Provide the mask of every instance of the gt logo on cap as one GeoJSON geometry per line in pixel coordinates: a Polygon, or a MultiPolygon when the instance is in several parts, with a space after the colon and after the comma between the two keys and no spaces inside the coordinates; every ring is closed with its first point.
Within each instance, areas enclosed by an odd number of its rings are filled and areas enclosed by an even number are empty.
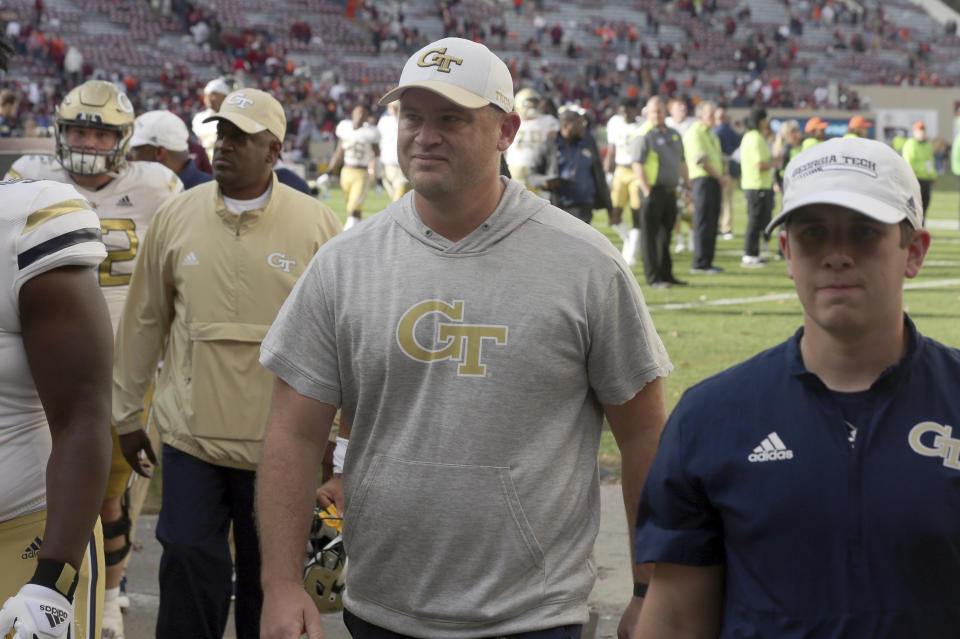
{"type": "Polygon", "coordinates": [[[254,100],[247,98],[241,94],[234,94],[229,96],[226,100],[226,104],[234,105],[241,109],[243,109],[250,105],[254,104],[254,100]]]}
{"type": "Polygon", "coordinates": [[[452,56],[446,55],[447,48],[445,48],[432,49],[425,52],[418,61],[418,66],[423,67],[437,66],[439,72],[450,73],[451,71],[450,64],[462,65],[464,60],[452,56]],[[433,57],[427,60],[432,55],[433,57]]]}

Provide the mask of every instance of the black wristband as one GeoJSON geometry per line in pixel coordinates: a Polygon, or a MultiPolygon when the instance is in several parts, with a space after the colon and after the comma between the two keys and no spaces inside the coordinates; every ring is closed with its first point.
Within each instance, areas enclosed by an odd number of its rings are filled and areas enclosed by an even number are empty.
{"type": "Polygon", "coordinates": [[[633,596],[642,598],[646,596],[649,584],[641,582],[634,582],[633,596]]]}
{"type": "Polygon", "coordinates": [[[47,559],[39,559],[35,572],[29,583],[43,586],[57,591],[72,603],[77,585],[79,576],[76,570],[68,563],[47,559]]]}

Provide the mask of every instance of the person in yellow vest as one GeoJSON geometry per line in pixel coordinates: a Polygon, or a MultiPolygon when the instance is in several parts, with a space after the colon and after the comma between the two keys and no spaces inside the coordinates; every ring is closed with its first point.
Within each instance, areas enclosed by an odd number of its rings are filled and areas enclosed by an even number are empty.
{"type": "Polygon", "coordinates": [[[895,134],[891,140],[891,145],[894,150],[898,153],[902,153],[903,147],[906,141],[905,137],[899,134],[895,134]]]}
{"type": "Polygon", "coordinates": [[[860,115],[856,115],[851,118],[848,124],[848,132],[843,136],[849,138],[851,137],[868,138],[869,129],[873,127],[873,123],[860,115]]]}
{"type": "Polygon", "coordinates": [[[913,137],[905,141],[901,153],[908,163],[919,181],[925,223],[925,216],[930,202],[932,185],[937,175],[935,167],[933,146],[927,138],[925,125],[921,120],[914,124],[912,129],[913,137]]]}
{"type": "Polygon", "coordinates": [[[722,272],[722,268],[713,265],[721,201],[722,187],[729,178],[724,172],[720,140],[712,130],[715,108],[712,101],[701,101],[695,109],[696,120],[683,137],[684,152],[690,179],[694,208],[693,212],[694,246],[691,272],[713,274],[722,272]]]}
{"type": "Polygon", "coordinates": [[[765,265],[766,261],[760,254],[760,235],[770,220],[773,207],[773,159],[765,137],[769,129],[769,121],[766,110],[761,107],[754,107],[746,120],[747,131],[744,135],[740,145],[742,174],[741,185],[746,199],[748,219],[744,240],[744,254],[740,264],[745,267],[759,267],[765,265]]]}
{"type": "Polygon", "coordinates": [[[804,132],[807,136],[803,141],[799,150],[805,150],[822,142],[826,139],[826,131],[828,124],[817,115],[807,120],[804,127],[804,132]]]}

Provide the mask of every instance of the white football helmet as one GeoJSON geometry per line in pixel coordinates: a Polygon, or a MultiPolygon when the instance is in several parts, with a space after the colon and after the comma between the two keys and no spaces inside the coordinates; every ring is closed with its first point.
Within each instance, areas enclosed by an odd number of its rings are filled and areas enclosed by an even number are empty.
{"type": "Polygon", "coordinates": [[[341,533],[342,529],[342,521],[335,506],[331,505],[326,509],[316,508],[308,541],[304,571],[304,587],[313,600],[321,614],[343,611],[342,597],[345,581],[346,556],[344,552],[341,533]]]}
{"type": "Polygon", "coordinates": [[[57,108],[54,120],[56,154],[61,164],[70,172],[82,175],[100,175],[124,166],[134,126],[134,108],[128,97],[111,82],[96,80],[91,80],[80,85],[69,92],[57,108]],[[75,148],[68,143],[67,132],[68,127],[84,127],[109,130],[117,132],[117,140],[111,149],[97,150],[87,146],[75,148]]]}

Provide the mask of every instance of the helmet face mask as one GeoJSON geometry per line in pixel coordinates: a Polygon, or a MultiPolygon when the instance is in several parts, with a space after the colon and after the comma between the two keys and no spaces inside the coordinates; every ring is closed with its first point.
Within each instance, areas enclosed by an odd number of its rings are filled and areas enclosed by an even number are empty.
{"type": "Polygon", "coordinates": [[[321,614],[343,611],[342,596],[344,588],[344,574],[346,559],[341,535],[342,523],[335,506],[331,506],[324,510],[316,507],[309,538],[304,569],[304,587],[321,614]]]}
{"type": "Polygon", "coordinates": [[[80,175],[100,175],[117,169],[125,164],[130,140],[133,134],[134,110],[129,98],[110,82],[93,80],[87,82],[70,91],[57,108],[55,119],[55,141],[57,158],[67,171],[80,175]],[[75,146],[69,142],[68,130],[73,127],[114,131],[117,138],[111,147],[102,150],[89,145],[75,146]]]}
{"type": "Polygon", "coordinates": [[[529,88],[519,90],[515,97],[515,110],[526,119],[531,119],[539,115],[539,104],[541,97],[537,92],[529,88]]]}

